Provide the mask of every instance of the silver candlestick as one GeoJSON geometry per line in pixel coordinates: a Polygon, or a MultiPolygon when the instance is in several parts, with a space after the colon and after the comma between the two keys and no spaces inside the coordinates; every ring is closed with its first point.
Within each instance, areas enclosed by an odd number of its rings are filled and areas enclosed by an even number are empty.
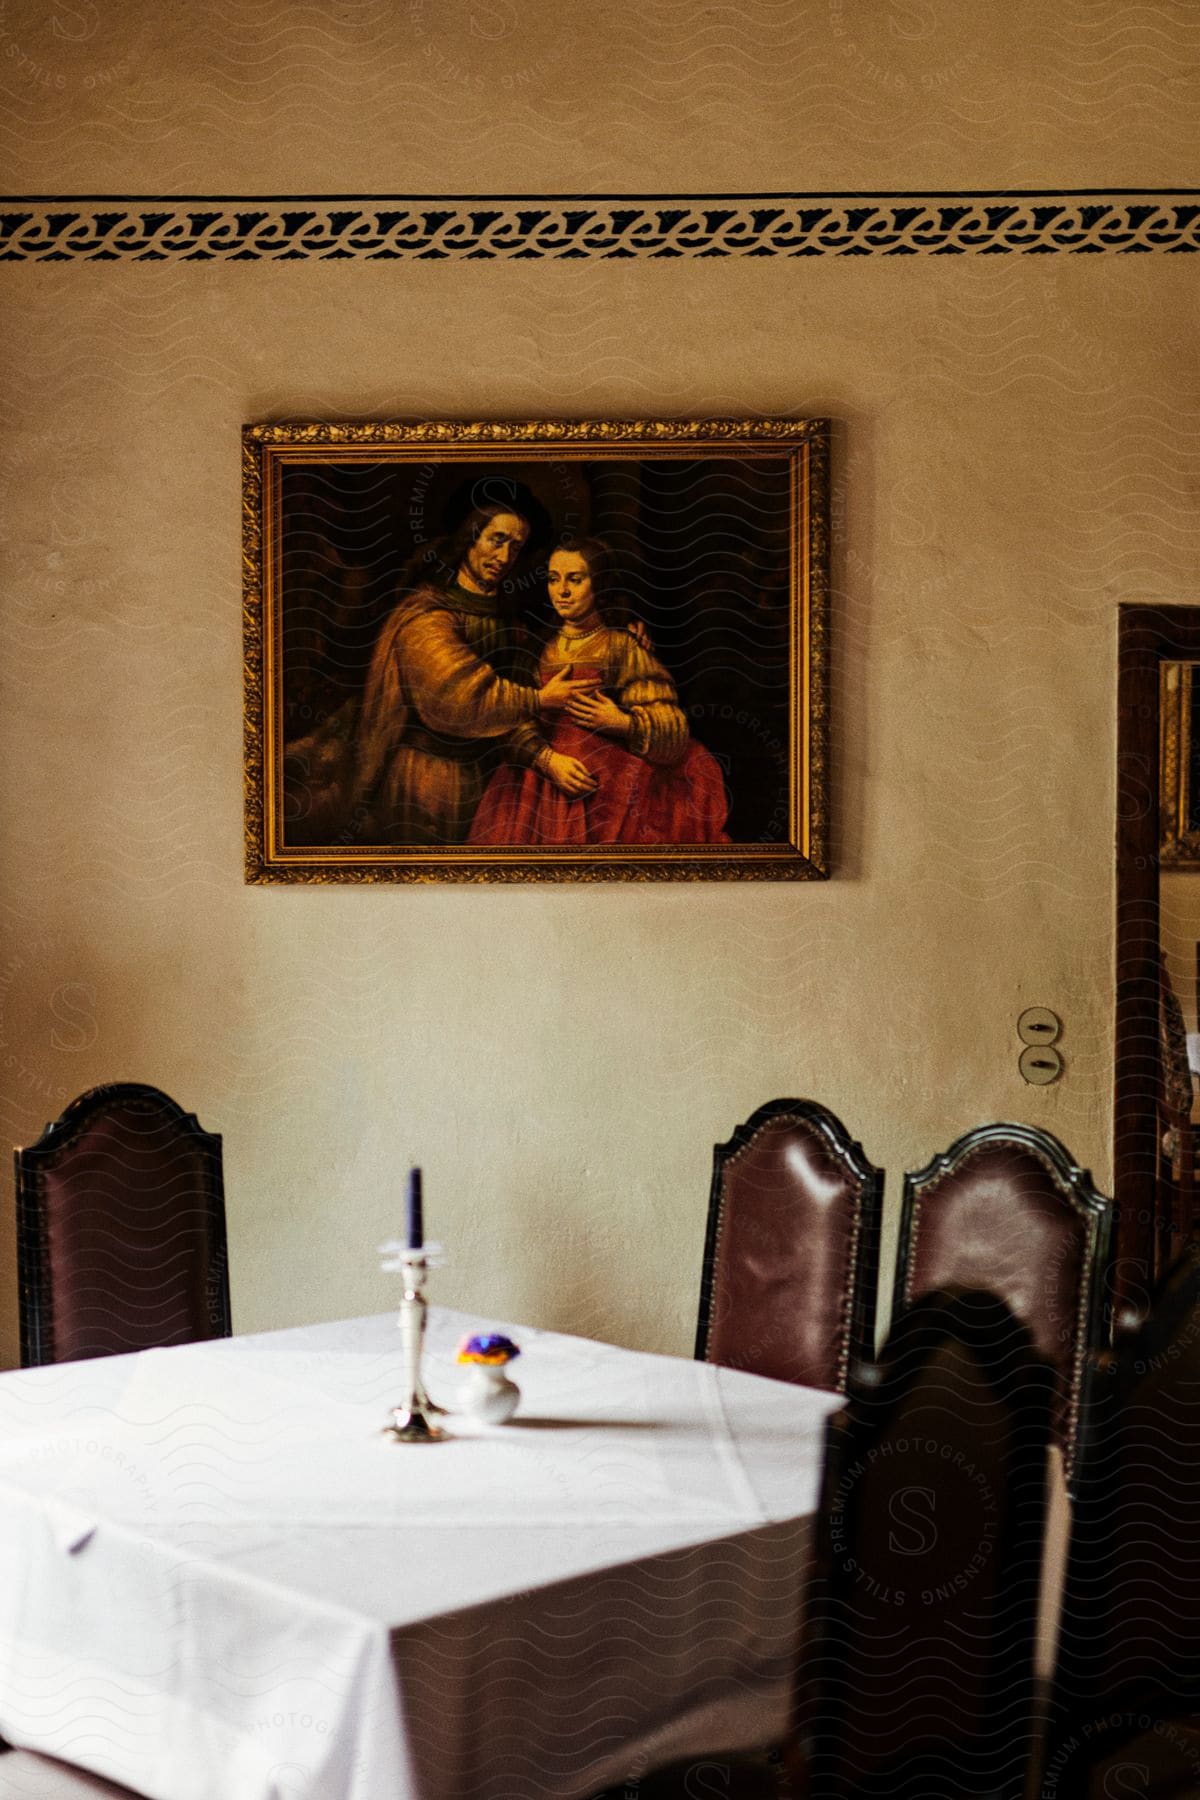
{"type": "Polygon", "coordinates": [[[422,1359],[427,1313],[424,1289],[433,1246],[415,1250],[392,1243],[381,1247],[387,1259],[382,1265],[385,1269],[402,1275],[404,1285],[398,1320],[402,1346],[405,1393],[404,1401],[391,1409],[391,1422],[382,1429],[396,1442],[421,1443],[437,1441],[446,1435],[432,1420],[431,1416],[445,1411],[431,1401],[425,1389],[422,1372],[422,1359]]]}

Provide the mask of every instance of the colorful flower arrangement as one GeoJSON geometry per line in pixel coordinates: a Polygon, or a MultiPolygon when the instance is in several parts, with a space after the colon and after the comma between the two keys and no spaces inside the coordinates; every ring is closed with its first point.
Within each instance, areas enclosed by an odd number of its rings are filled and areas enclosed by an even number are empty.
{"type": "Polygon", "coordinates": [[[492,1366],[502,1366],[521,1354],[519,1346],[504,1334],[486,1333],[465,1337],[458,1347],[457,1359],[459,1363],[492,1366]]]}

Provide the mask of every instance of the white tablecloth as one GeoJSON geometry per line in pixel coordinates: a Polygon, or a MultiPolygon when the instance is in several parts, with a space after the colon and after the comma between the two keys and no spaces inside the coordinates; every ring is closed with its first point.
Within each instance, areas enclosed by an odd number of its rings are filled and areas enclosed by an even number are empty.
{"type": "MultiPolygon", "coordinates": [[[[836,1398],[708,1366],[516,1327],[523,1403],[515,1422],[434,1446],[395,1446],[378,1430],[400,1394],[395,1315],[0,1376],[0,1731],[13,1742],[60,1756],[165,1800],[571,1800],[660,1760],[762,1741],[781,1731],[826,1418],[836,1398]]],[[[425,1366],[434,1397],[454,1398],[456,1339],[488,1323],[433,1310],[425,1366]]]]}

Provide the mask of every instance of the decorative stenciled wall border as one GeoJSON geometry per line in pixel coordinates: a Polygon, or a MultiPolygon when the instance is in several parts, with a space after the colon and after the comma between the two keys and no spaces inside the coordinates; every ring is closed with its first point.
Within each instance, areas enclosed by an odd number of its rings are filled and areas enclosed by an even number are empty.
{"type": "Polygon", "coordinates": [[[0,262],[394,260],[578,260],[749,257],[1175,253],[1200,251],[1200,189],[1109,191],[735,195],[731,196],[221,197],[48,197],[0,199],[0,262]]]}

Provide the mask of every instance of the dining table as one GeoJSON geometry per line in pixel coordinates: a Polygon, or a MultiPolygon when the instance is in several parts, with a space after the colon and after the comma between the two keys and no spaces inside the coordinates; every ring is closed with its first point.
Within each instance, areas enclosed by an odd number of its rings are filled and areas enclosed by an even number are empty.
{"type": "Polygon", "coordinates": [[[840,1397],[731,1369],[431,1307],[423,1363],[430,1396],[447,1409],[442,1442],[398,1444],[383,1429],[404,1385],[395,1313],[7,1373],[0,1377],[0,1736],[163,1800],[575,1800],[674,1760],[769,1743],[785,1729],[828,1417],[840,1397]],[[467,1333],[500,1330],[519,1343],[520,1408],[509,1424],[486,1426],[456,1412],[463,1374],[455,1349],[467,1333]]]}

